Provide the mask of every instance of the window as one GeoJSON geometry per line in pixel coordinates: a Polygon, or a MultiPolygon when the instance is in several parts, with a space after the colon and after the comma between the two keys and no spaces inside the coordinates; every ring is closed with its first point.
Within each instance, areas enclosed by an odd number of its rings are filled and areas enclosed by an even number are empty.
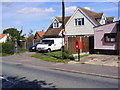
{"type": "Polygon", "coordinates": [[[105,34],[105,42],[109,42],[108,43],[110,42],[112,43],[116,42],[116,33],[111,33],[109,34],[105,34]]]}
{"type": "Polygon", "coordinates": [[[58,28],[59,27],[59,23],[55,22],[57,23],[53,23],[53,28],[58,28]]]}
{"type": "Polygon", "coordinates": [[[59,26],[59,22],[56,20],[54,20],[53,24],[53,28],[58,28],[59,26]]]}
{"type": "Polygon", "coordinates": [[[100,24],[102,25],[105,24],[105,20],[103,20],[105,19],[101,20],[100,24]]]}
{"type": "Polygon", "coordinates": [[[54,40],[43,40],[39,43],[42,44],[54,44],[54,40]]]}
{"type": "Polygon", "coordinates": [[[84,18],[79,18],[75,19],[75,26],[79,26],[84,25],[84,18]]]}

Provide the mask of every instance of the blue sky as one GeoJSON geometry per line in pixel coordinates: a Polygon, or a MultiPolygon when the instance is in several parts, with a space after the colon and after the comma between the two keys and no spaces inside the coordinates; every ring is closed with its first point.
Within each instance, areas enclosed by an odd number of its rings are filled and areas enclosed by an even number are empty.
{"type": "MultiPolygon", "coordinates": [[[[41,31],[44,27],[45,32],[49,26],[54,18],[54,17],[59,16],[61,16],[61,2],[3,2],[2,5],[2,30],[0,32],[1,34],[3,29],[12,28],[10,27],[17,28],[19,30],[23,29],[23,33],[28,34],[28,33],[31,29],[35,32],[34,33],[37,31],[41,31]]],[[[111,3],[112,2],[107,3],[109,2],[75,2],[71,1],[73,2],[67,2],[65,3],[66,11],[66,16],[68,16],[72,15],[74,10],[79,6],[80,7],[84,7],[88,9],[92,10],[96,12],[104,12],[106,16],[110,17],[113,16],[118,20],[118,7],[117,2],[111,3]]]]}

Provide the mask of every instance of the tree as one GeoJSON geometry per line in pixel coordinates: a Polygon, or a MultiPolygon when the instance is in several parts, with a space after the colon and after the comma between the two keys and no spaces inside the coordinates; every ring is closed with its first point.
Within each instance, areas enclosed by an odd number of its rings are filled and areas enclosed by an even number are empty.
{"type": "Polygon", "coordinates": [[[16,41],[20,40],[23,40],[25,38],[25,34],[23,35],[22,36],[22,31],[23,30],[19,31],[15,28],[9,28],[4,30],[3,29],[3,34],[9,33],[11,37],[11,41],[13,41],[18,40],[16,41]]]}
{"type": "Polygon", "coordinates": [[[31,31],[29,32],[27,40],[33,40],[34,39],[33,30],[29,30],[31,31]]]}

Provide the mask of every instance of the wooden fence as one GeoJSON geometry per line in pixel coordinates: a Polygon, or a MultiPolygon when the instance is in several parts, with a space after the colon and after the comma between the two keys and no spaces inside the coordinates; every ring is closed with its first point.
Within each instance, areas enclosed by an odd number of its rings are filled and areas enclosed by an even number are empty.
{"type": "MultiPolygon", "coordinates": [[[[30,41],[26,40],[28,41],[17,41],[17,44],[18,48],[29,49],[29,47],[35,44],[36,43],[40,42],[40,40],[28,40],[30,41]]],[[[15,42],[14,43],[15,45],[15,42]]]]}
{"type": "Polygon", "coordinates": [[[79,52],[78,51],[76,48],[76,44],[74,43],[78,40],[79,40],[81,41],[82,41],[82,53],[86,52],[93,53],[94,53],[94,37],[92,36],[89,37],[83,36],[77,36],[73,37],[68,37],[68,49],[71,54],[75,54],[79,52]],[[81,40],[80,40],[80,37],[81,37],[81,40]]]}

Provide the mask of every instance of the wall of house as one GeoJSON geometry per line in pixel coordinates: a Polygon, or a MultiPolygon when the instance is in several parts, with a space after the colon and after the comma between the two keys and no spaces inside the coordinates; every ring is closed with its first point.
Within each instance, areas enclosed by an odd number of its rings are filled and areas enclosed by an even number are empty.
{"type": "Polygon", "coordinates": [[[94,28],[94,26],[83,14],[78,10],[74,15],[69,23],[69,20],[66,25],[65,32],[66,30],[66,35],[83,35],[90,34],[94,34],[93,26],[94,28]],[[85,20],[84,25],[80,26],[75,26],[74,21],[76,18],[84,18],[84,22],[85,20]]]}
{"type": "Polygon", "coordinates": [[[98,49],[109,50],[117,50],[117,43],[106,43],[104,38],[104,34],[107,33],[117,33],[117,28],[116,23],[113,23],[109,24],[101,26],[94,28],[94,49],[98,49]]]}

